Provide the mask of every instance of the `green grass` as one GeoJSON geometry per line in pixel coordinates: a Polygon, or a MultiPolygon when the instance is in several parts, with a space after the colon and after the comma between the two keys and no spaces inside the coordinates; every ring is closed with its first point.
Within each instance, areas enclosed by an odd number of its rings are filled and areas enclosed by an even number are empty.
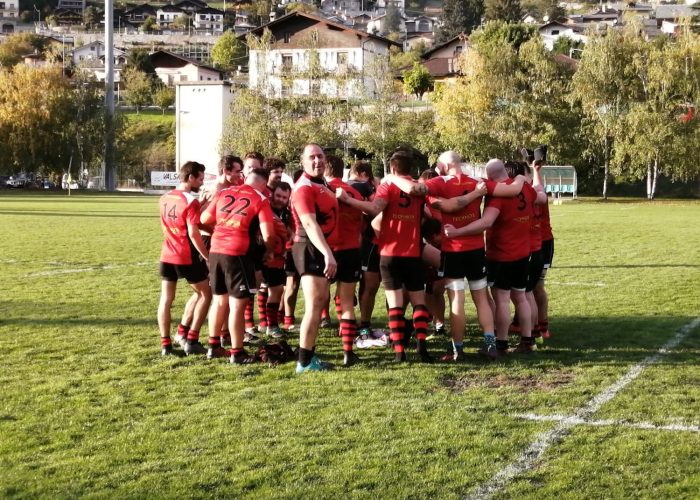
{"type": "Polygon", "coordinates": [[[141,109],[138,113],[134,110],[120,110],[120,113],[126,117],[127,121],[131,124],[137,122],[145,122],[153,124],[171,126],[175,123],[175,114],[174,110],[168,110],[164,113],[158,109],[141,109]]]}
{"type": "MultiPolygon", "coordinates": [[[[460,498],[517,458],[539,432],[551,429],[555,423],[520,420],[517,414],[570,415],[640,361],[654,352],[700,312],[700,230],[700,202],[619,203],[573,202],[551,207],[556,243],[555,267],[549,276],[553,339],[533,356],[490,365],[477,358],[478,338],[470,305],[469,361],[459,366],[392,365],[389,350],[360,351],[366,364],[329,373],[294,376],[292,365],[239,367],[199,358],[160,359],[155,316],[159,286],[157,263],[161,238],[155,197],[110,195],[0,193],[0,222],[5,230],[0,257],[3,273],[0,295],[0,345],[3,367],[0,373],[0,497],[419,497],[460,498]]],[[[700,492],[700,433],[636,429],[623,426],[576,426],[562,441],[553,445],[535,466],[496,496],[500,498],[693,498],[700,492]]],[[[698,426],[700,329],[694,330],[676,351],[648,369],[591,418],[698,426]]],[[[342,348],[330,330],[324,330],[319,349],[325,359],[339,362],[342,348]]],[[[182,286],[173,314],[179,315],[186,295],[182,286]]],[[[430,344],[436,356],[443,348],[443,340],[430,344]]],[[[386,321],[379,299],[377,324],[386,321]]]]}

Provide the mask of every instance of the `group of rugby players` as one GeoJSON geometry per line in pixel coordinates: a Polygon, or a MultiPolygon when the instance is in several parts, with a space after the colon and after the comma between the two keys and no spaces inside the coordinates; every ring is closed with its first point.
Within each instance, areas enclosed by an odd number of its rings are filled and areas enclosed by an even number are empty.
{"type": "Polygon", "coordinates": [[[229,356],[232,364],[249,364],[256,360],[243,346],[261,343],[261,334],[282,340],[293,328],[297,291],[300,285],[304,296],[296,373],[332,368],[315,355],[318,330],[327,321],[331,281],[336,283],[334,299],[346,367],[361,361],[352,348],[357,335],[370,335],[375,298],[380,282],[385,288],[390,338],[396,362],[405,362],[409,337],[414,334],[419,360],[433,362],[426,343],[431,316],[438,331],[444,331],[445,290],[449,301],[451,346],[441,360],[452,362],[464,359],[465,292],[468,285],[485,338],[480,353],[494,361],[510,352],[530,353],[540,339],[549,337],[544,277],[554,254],[547,200],[539,172],[544,158],[529,152],[529,162],[492,160],[486,164],[486,180],[464,175],[460,156],[451,150],[439,156],[435,170],[424,172],[417,181],[413,179],[414,161],[410,154],[398,151],[389,160],[391,173],[378,182],[373,177],[370,164],[358,160],[351,168],[348,180],[343,181],[344,165],[341,159],[326,155],[318,144],[306,144],[301,157],[301,169],[295,173],[293,186],[281,180],[286,166],[281,160],[250,152],[242,159],[230,155],[221,159],[216,186],[197,195],[204,182],[204,165],[189,161],[180,168],[180,185],[160,198],[160,210],[164,236],[160,268],[162,285],[158,316],[163,355],[173,354],[170,313],[178,279],[185,278],[193,289],[175,337],[185,354],[206,354],[208,358],[229,356]],[[209,315],[207,348],[199,340],[199,329],[209,315]],[[520,343],[509,351],[508,334],[514,328],[520,332],[520,343]],[[253,321],[253,299],[257,293],[259,331],[253,321]],[[409,301],[412,306],[412,319],[404,318],[409,301]],[[517,311],[511,325],[510,302],[517,311]],[[354,310],[359,301],[359,326],[354,310]],[[284,331],[278,324],[284,316],[284,331]]]}

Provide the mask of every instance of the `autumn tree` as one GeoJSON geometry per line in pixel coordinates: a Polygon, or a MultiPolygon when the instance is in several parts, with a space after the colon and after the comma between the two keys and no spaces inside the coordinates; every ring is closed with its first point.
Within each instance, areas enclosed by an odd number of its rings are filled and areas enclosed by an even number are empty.
{"type": "Polygon", "coordinates": [[[222,34],[219,38],[212,49],[211,56],[215,66],[226,71],[234,71],[238,66],[247,62],[247,57],[245,44],[239,39],[231,29],[222,34]]]}
{"type": "Polygon", "coordinates": [[[124,100],[130,105],[135,107],[138,115],[140,108],[152,103],[152,81],[146,73],[133,68],[127,68],[122,74],[121,78],[125,89],[123,95],[124,100]]]}
{"type": "Polygon", "coordinates": [[[160,85],[153,93],[153,104],[161,109],[163,115],[165,113],[166,109],[175,104],[175,91],[171,88],[164,85],[160,85]]]}
{"type": "Polygon", "coordinates": [[[484,4],[483,0],[444,0],[443,11],[440,18],[441,22],[437,31],[435,40],[437,44],[446,42],[458,35],[464,33],[468,35],[481,24],[484,11],[484,4]]]}
{"type": "Polygon", "coordinates": [[[487,20],[498,20],[510,23],[518,23],[522,21],[523,13],[519,0],[485,0],[485,6],[484,15],[487,20]]]}
{"type": "Polygon", "coordinates": [[[413,67],[409,70],[404,71],[403,74],[404,89],[407,93],[415,95],[420,100],[422,100],[424,93],[431,89],[434,83],[434,79],[430,73],[424,65],[414,61],[413,67]]]}

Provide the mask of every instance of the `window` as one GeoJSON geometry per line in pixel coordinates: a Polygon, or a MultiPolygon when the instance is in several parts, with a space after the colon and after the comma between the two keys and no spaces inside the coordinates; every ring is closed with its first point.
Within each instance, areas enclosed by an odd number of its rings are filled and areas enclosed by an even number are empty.
{"type": "Polygon", "coordinates": [[[284,32],[283,37],[284,42],[282,43],[290,43],[291,35],[291,33],[289,32],[284,32]]]}
{"type": "Polygon", "coordinates": [[[5,9],[6,7],[5,3],[4,2],[0,2],[0,9],[5,9]]]}
{"type": "Polygon", "coordinates": [[[202,14],[200,14],[200,20],[206,20],[206,15],[202,14]]]}
{"type": "Polygon", "coordinates": [[[560,30],[552,30],[551,35],[558,35],[560,32],[560,30]]]}
{"type": "Polygon", "coordinates": [[[283,54],[282,57],[282,70],[285,71],[291,71],[291,70],[293,66],[293,56],[290,54],[283,54]]]}

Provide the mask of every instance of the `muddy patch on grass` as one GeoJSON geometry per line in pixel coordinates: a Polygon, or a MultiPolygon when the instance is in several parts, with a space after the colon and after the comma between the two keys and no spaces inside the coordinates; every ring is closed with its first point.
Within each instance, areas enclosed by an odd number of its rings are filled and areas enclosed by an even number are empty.
{"type": "Polygon", "coordinates": [[[517,388],[525,391],[540,390],[548,391],[556,389],[569,384],[574,381],[574,374],[569,371],[561,370],[550,370],[535,374],[497,374],[490,376],[475,375],[474,373],[460,376],[448,377],[443,380],[441,385],[454,392],[463,392],[472,388],[517,388]]]}

